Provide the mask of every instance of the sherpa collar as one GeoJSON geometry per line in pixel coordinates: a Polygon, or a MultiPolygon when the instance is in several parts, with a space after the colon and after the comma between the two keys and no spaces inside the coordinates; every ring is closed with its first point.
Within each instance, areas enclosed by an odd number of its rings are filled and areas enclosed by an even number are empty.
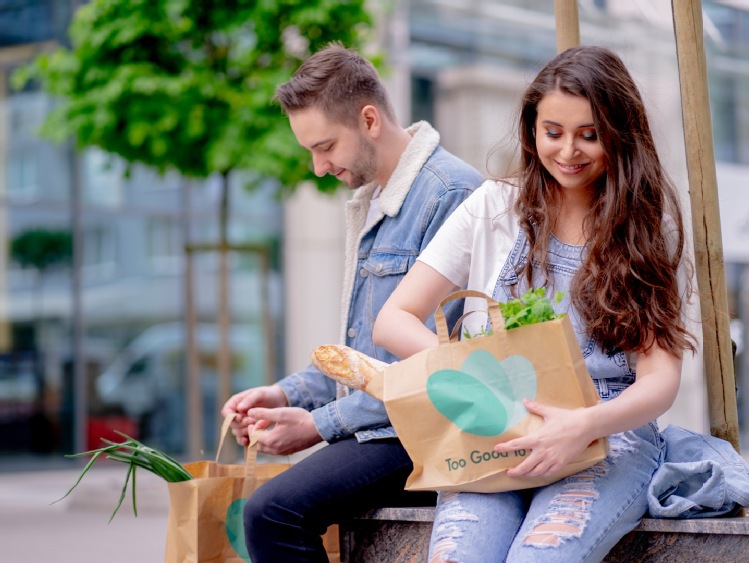
{"type": "MultiPolygon", "coordinates": [[[[422,168],[439,144],[441,135],[426,121],[420,121],[409,126],[406,130],[412,137],[389,180],[379,197],[379,205],[382,212],[389,217],[393,217],[397,215],[412,185],[422,168]]],[[[358,202],[369,202],[377,186],[373,181],[355,190],[352,200],[358,202]]]]}
{"type": "MultiPolygon", "coordinates": [[[[379,222],[385,215],[392,217],[397,215],[409,191],[417,176],[438,146],[440,138],[439,134],[427,121],[420,121],[405,129],[412,137],[385,188],[379,196],[379,208],[374,222],[379,222]]],[[[366,219],[372,196],[378,186],[372,182],[354,190],[351,198],[346,204],[345,266],[342,293],[340,333],[340,342],[345,344],[345,333],[348,327],[348,318],[355,278],[357,274],[357,260],[359,247],[366,232],[366,219]]]]}

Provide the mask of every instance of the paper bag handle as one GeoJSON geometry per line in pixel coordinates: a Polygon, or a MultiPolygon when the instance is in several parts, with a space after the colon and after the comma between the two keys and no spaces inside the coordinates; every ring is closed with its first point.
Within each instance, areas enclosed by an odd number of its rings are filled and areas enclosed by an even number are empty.
{"type": "Polygon", "coordinates": [[[230,428],[231,423],[234,419],[235,415],[233,414],[225,416],[220,433],[220,437],[215,459],[215,462],[218,463],[224,442],[230,428]]]}
{"type": "MultiPolygon", "coordinates": [[[[492,325],[495,331],[504,329],[504,321],[499,308],[499,303],[495,300],[482,292],[474,290],[460,290],[450,294],[441,301],[434,315],[438,341],[440,346],[450,343],[450,335],[445,317],[444,310],[445,305],[451,301],[458,299],[469,297],[484,299],[488,305],[488,314],[491,319],[492,325]]],[[[471,311],[460,318],[460,323],[469,314],[477,311],[471,311]]]]}
{"type": "Polygon", "coordinates": [[[469,316],[475,313],[480,313],[486,315],[486,311],[482,310],[472,310],[464,313],[457,319],[453,328],[450,334],[449,338],[451,342],[459,340],[460,330],[465,319],[469,316]]]}
{"type": "MultiPolygon", "coordinates": [[[[255,431],[250,438],[250,442],[248,447],[244,448],[245,470],[245,483],[254,483],[256,465],[257,461],[257,436],[255,431]]],[[[225,417],[222,426],[221,433],[215,460],[218,464],[221,451],[226,437],[230,428],[231,423],[234,419],[235,415],[231,414],[225,417]]]]}

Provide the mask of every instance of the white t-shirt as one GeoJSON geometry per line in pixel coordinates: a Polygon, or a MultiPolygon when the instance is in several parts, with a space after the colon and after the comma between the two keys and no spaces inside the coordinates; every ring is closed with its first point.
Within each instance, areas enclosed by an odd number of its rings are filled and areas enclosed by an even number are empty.
{"type": "MultiPolygon", "coordinates": [[[[447,219],[421,254],[418,259],[434,269],[457,286],[479,291],[491,297],[501,270],[516,241],[520,228],[512,208],[519,189],[509,184],[488,179],[466,199],[447,219]]],[[[485,310],[487,306],[485,301],[475,298],[467,298],[464,311],[485,310]]],[[[465,326],[471,331],[479,331],[483,324],[482,315],[472,315],[465,320],[465,326]]]]}
{"type": "Polygon", "coordinates": [[[376,221],[380,210],[380,205],[379,198],[381,191],[381,187],[377,186],[371,198],[369,207],[367,215],[365,222],[364,231],[368,231],[373,225],[376,221]]]}
{"type": "MultiPolygon", "coordinates": [[[[433,268],[457,286],[479,291],[492,298],[498,277],[518,237],[520,225],[512,208],[520,188],[503,182],[487,180],[466,199],[448,218],[418,259],[433,268]]],[[[683,260],[677,273],[680,293],[684,301],[682,317],[685,323],[689,297],[686,292],[687,269],[683,260]]],[[[663,230],[668,244],[675,250],[677,237],[677,231],[673,219],[667,216],[664,220],[663,230]]],[[[470,315],[464,322],[464,326],[472,334],[482,330],[484,321],[480,315],[470,315]]],[[[468,297],[463,311],[485,310],[487,306],[484,300],[468,297]]]]}

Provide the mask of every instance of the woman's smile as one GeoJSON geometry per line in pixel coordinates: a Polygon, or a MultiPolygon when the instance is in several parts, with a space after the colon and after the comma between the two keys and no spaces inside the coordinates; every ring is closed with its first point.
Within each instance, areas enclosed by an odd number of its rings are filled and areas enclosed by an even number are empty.
{"type": "Polygon", "coordinates": [[[558,168],[564,173],[572,174],[576,174],[583,170],[583,168],[587,166],[587,163],[579,164],[565,164],[555,160],[555,162],[558,168]]]}

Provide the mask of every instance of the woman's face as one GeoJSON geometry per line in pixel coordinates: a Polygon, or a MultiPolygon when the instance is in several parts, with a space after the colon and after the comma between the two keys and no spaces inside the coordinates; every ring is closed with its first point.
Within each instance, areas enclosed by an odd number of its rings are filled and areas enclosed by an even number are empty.
{"type": "Polygon", "coordinates": [[[592,193],[596,182],[606,171],[604,153],[595,129],[590,103],[583,97],[574,96],[557,91],[553,91],[544,96],[537,106],[537,117],[535,125],[535,139],[537,151],[542,164],[551,176],[566,190],[582,190],[592,193]]]}

